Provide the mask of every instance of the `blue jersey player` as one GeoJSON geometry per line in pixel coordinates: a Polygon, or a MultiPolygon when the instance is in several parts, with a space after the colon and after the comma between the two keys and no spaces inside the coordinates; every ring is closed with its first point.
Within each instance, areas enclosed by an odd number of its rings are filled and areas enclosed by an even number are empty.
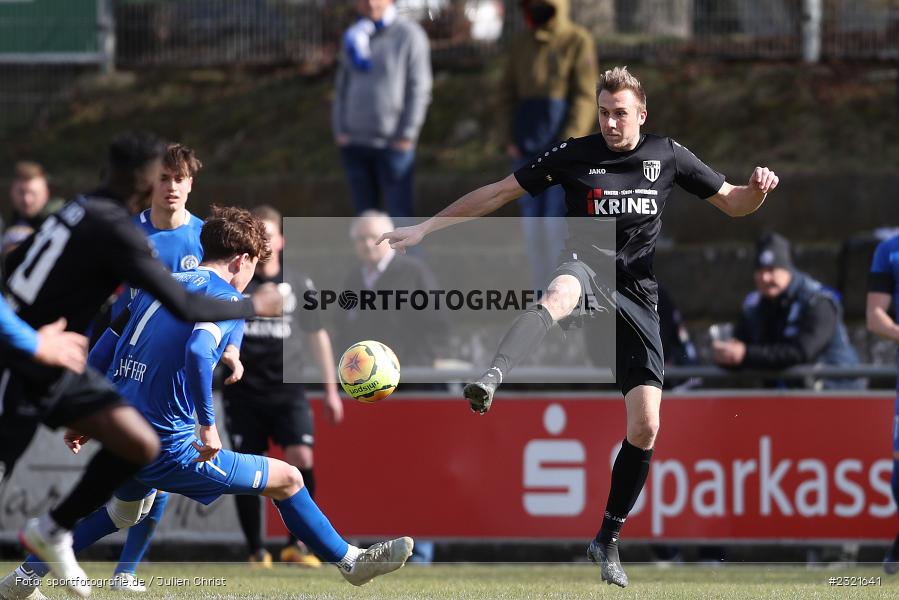
{"type": "MultiPolygon", "coordinates": [[[[899,326],[888,312],[892,301],[894,308],[899,306],[899,234],[880,243],[875,252],[870,272],[866,308],[866,323],[868,330],[877,335],[894,342],[899,342],[899,326]]],[[[893,445],[893,469],[891,483],[893,498],[899,505],[899,382],[897,382],[897,398],[892,429],[893,445]]],[[[884,568],[890,575],[899,572],[899,534],[895,540],[884,560],[884,568]]]]}
{"type": "MultiPolygon", "coordinates": [[[[134,222],[146,235],[157,258],[172,272],[180,272],[195,269],[202,259],[202,247],[200,243],[200,232],[204,221],[188,212],[186,205],[196,173],[202,168],[202,164],[191,148],[181,144],[170,144],[164,155],[160,179],[154,187],[150,202],[150,208],[144,210],[134,217],[134,222]]],[[[113,321],[136,295],[138,290],[126,286],[110,312],[113,321]]]]}
{"type": "MultiPolygon", "coordinates": [[[[76,552],[114,531],[137,524],[151,509],[157,489],[178,493],[208,505],[222,494],[255,494],[272,498],[289,530],[325,560],[336,564],[349,582],[358,586],[401,567],[412,552],[413,541],[407,537],[376,544],[365,551],[348,544],[334,529],[309,496],[299,470],[285,462],[262,456],[237,453],[223,448],[217,431],[211,391],[212,373],[239,321],[181,323],[148,294],[139,292],[124,316],[103,336],[91,354],[91,364],[106,369],[120,393],[128,399],[151,424],[160,437],[161,455],[115,492],[112,501],[77,524],[73,546],[76,552]]],[[[206,259],[197,270],[174,275],[189,290],[220,299],[239,300],[260,259],[265,260],[270,256],[264,225],[241,208],[218,209],[201,230],[206,259]]],[[[5,589],[15,599],[40,600],[39,579],[48,572],[47,566],[32,556],[6,579],[14,578],[14,584],[5,589]]],[[[69,431],[65,439],[75,453],[87,439],[69,431]]]]}
{"type": "MultiPolygon", "coordinates": [[[[157,258],[172,272],[181,272],[195,269],[202,259],[203,253],[200,237],[203,221],[189,212],[186,207],[195,177],[202,167],[202,163],[190,147],[177,143],[169,144],[163,157],[159,181],[155,185],[150,201],[150,208],[144,210],[134,217],[134,222],[146,235],[157,258]]],[[[139,525],[130,529],[112,580],[113,589],[125,589],[136,592],[147,591],[135,578],[136,570],[149,546],[154,530],[161,520],[168,502],[168,495],[161,491],[156,498],[151,511],[139,525]]],[[[111,317],[113,321],[140,291],[126,286],[111,310],[111,317]]],[[[229,356],[239,354],[241,333],[237,333],[227,351],[223,362],[232,366],[229,356]]]]}

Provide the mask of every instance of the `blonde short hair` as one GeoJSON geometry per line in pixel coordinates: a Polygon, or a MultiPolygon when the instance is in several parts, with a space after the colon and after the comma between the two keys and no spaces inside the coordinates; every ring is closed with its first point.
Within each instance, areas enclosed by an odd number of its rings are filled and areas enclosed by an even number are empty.
{"type": "Polygon", "coordinates": [[[597,101],[600,93],[604,90],[610,93],[616,93],[623,90],[629,90],[633,92],[644,110],[645,110],[647,105],[646,94],[640,81],[623,66],[607,70],[600,75],[596,90],[597,101]]]}

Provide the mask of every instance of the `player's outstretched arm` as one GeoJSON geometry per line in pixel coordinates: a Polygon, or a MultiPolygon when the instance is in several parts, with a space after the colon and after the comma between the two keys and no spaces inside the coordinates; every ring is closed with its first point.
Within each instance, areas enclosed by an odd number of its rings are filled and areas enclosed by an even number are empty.
{"type": "Polygon", "coordinates": [[[454,224],[493,213],[504,205],[526,193],[513,174],[501,180],[481,187],[464,195],[429,219],[415,226],[405,227],[383,234],[377,243],[387,241],[393,249],[404,252],[406,248],[416,245],[428,234],[454,224]]]}
{"type": "Polygon", "coordinates": [[[35,361],[49,366],[62,367],[80,373],[84,371],[87,355],[88,340],[82,335],[72,332],[65,331],[66,321],[62,317],[53,323],[45,325],[36,331],[22,319],[0,298],[0,339],[3,343],[32,356],[35,361]]]}
{"type": "Polygon", "coordinates": [[[756,167],[750,177],[747,186],[734,186],[725,181],[717,193],[709,198],[708,201],[725,213],[732,217],[739,217],[748,215],[757,210],[764,202],[768,193],[774,190],[779,182],[778,176],[771,170],[766,167],[756,167]]]}
{"type": "Polygon", "coordinates": [[[88,364],[100,373],[106,374],[114,358],[116,347],[121,336],[130,318],[130,305],[123,310],[103,333],[90,351],[88,358],[88,364]]]}
{"type": "Polygon", "coordinates": [[[87,359],[88,341],[86,337],[77,333],[65,331],[66,319],[60,318],[56,322],[45,325],[37,330],[37,347],[34,353],[34,360],[46,365],[65,368],[80,374],[84,372],[87,359]]]}
{"type": "Polygon", "coordinates": [[[870,292],[867,294],[866,309],[866,328],[876,335],[895,342],[899,342],[899,326],[890,316],[888,311],[890,306],[891,300],[890,294],[878,292],[870,292]]]}
{"type": "Polygon", "coordinates": [[[179,283],[172,278],[170,272],[152,254],[145,236],[131,222],[115,220],[108,223],[109,244],[115,250],[110,253],[112,264],[118,275],[133,287],[143,289],[155,298],[178,319],[189,322],[234,320],[259,316],[273,317],[281,315],[282,301],[276,289],[267,289],[261,294],[254,294],[253,298],[236,302],[214,298],[201,294],[190,293],[179,283]]]}
{"type": "Polygon", "coordinates": [[[187,391],[194,403],[199,424],[198,435],[204,446],[195,446],[199,453],[196,461],[201,462],[211,460],[222,447],[215,425],[215,414],[212,393],[212,378],[216,360],[215,351],[221,340],[221,329],[217,323],[198,323],[187,343],[185,353],[185,379],[187,391]]]}

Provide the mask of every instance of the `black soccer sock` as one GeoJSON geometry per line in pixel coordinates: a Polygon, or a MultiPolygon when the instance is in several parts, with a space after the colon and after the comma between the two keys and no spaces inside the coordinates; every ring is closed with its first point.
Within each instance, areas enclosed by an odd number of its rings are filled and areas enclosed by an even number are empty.
{"type": "Polygon", "coordinates": [[[541,305],[535,305],[518,316],[500,343],[495,357],[491,366],[499,369],[505,377],[511,370],[515,366],[540,343],[553,324],[553,319],[547,310],[541,305]]]}
{"type": "Polygon", "coordinates": [[[617,544],[621,528],[627,516],[638,498],[647,477],[653,450],[644,450],[632,445],[625,438],[617,456],[612,470],[611,485],[605,513],[601,527],[596,536],[596,541],[606,546],[617,544]]]}
{"type": "Polygon", "coordinates": [[[139,471],[142,465],[128,461],[115,455],[102,447],[89,463],[81,478],[69,495],[50,513],[51,518],[60,526],[69,530],[73,529],[78,521],[94,511],[110,499],[117,488],[139,471]]]}
{"type": "Polygon", "coordinates": [[[239,522],[247,543],[248,550],[250,555],[254,555],[262,549],[262,535],[261,502],[259,496],[245,495],[235,495],[235,499],[239,522]]]}
{"type": "MultiPolygon", "coordinates": [[[[313,468],[306,469],[299,469],[304,481],[304,486],[309,493],[311,498],[314,500],[315,496],[316,482],[313,468]]],[[[289,533],[287,543],[288,546],[297,544],[299,540],[291,533],[289,533]]]]}

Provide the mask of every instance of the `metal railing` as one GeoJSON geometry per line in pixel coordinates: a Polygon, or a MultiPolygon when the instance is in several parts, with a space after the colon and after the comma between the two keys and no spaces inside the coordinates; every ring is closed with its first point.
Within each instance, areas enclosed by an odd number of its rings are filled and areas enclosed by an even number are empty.
{"type": "MultiPolygon", "coordinates": [[[[114,0],[118,63],[127,68],[142,66],[188,67],[306,63],[326,68],[335,58],[342,30],[355,18],[351,2],[316,0],[114,0]]],[[[803,25],[811,18],[803,0],[672,0],[667,3],[647,0],[573,0],[571,18],[587,27],[596,37],[599,55],[604,58],[691,57],[797,60],[802,56],[803,25]]],[[[430,37],[436,61],[466,60],[493,55],[507,38],[525,27],[516,2],[493,0],[397,0],[400,11],[420,21],[430,37]]],[[[826,59],[899,59],[899,4],[894,0],[821,0],[820,19],[815,20],[821,56],[826,59]]]]}
{"type": "MultiPolygon", "coordinates": [[[[897,366],[861,364],[854,366],[800,365],[783,370],[728,370],[713,365],[673,366],[665,367],[665,378],[671,380],[701,379],[705,381],[740,380],[746,381],[758,379],[771,380],[846,379],[862,378],[883,379],[897,378],[897,366]]],[[[585,384],[613,381],[611,370],[606,368],[584,367],[550,367],[522,366],[517,368],[504,379],[504,383],[517,384],[585,384]]],[[[474,380],[483,374],[483,368],[462,368],[440,369],[421,367],[404,367],[402,371],[402,383],[462,383],[474,380]]],[[[319,375],[317,370],[309,368],[303,371],[304,380],[310,382],[318,381],[319,375]]]]}
{"type": "MultiPolygon", "coordinates": [[[[334,66],[342,33],[355,17],[353,3],[347,0],[96,0],[66,3],[55,0],[35,0],[31,3],[0,3],[0,124],[25,124],[63,102],[68,81],[88,67],[108,71],[112,69],[171,69],[298,66],[301,72],[321,72],[334,66]]],[[[595,37],[600,61],[683,58],[800,60],[803,55],[803,31],[810,31],[806,5],[820,3],[820,19],[814,20],[820,58],[827,60],[899,60],[899,0],[593,0],[572,0],[572,19],[586,26],[595,37]]],[[[434,65],[480,64],[504,50],[506,40],[524,28],[517,0],[396,0],[403,12],[420,20],[430,37],[434,65]]]]}

